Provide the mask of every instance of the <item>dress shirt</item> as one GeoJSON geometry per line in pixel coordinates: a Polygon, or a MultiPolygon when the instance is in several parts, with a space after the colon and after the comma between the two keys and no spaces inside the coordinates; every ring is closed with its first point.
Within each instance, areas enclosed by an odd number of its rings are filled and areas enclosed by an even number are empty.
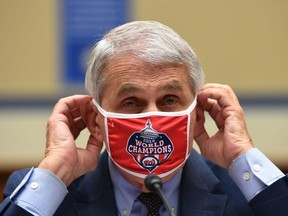
{"type": "Polygon", "coordinates": [[[15,203],[30,213],[34,215],[45,216],[52,216],[55,212],[65,197],[68,192],[66,187],[64,183],[55,175],[47,170],[39,168],[32,168],[19,185],[14,191],[10,197],[11,200],[14,200],[15,203]],[[49,205],[46,204],[49,203],[49,205]]]}
{"type": "MultiPolygon", "coordinates": [[[[147,210],[144,204],[137,200],[138,195],[143,191],[131,184],[119,173],[110,159],[109,160],[109,166],[111,178],[113,183],[116,202],[117,207],[119,216],[130,216],[147,215],[147,210]]],[[[181,178],[182,170],[179,172],[168,181],[163,184],[162,190],[171,206],[176,213],[178,208],[179,192],[179,187],[181,178]]],[[[169,214],[163,204],[160,208],[159,212],[161,216],[168,216],[169,214]]]]}
{"type": "MultiPolygon", "coordinates": [[[[29,212],[34,215],[52,216],[65,197],[68,192],[64,184],[57,176],[46,170],[37,168],[31,170],[15,190],[10,197],[15,203],[29,212]]],[[[250,201],[255,195],[278,179],[284,176],[284,175],[274,164],[257,149],[251,149],[244,155],[239,156],[233,163],[229,171],[231,176],[238,186],[248,201],[250,201]]],[[[139,206],[139,202],[135,202],[132,208],[133,212],[139,209],[145,209],[139,206]]],[[[122,191],[116,189],[115,195],[122,199],[122,191]]],[[[177,208],[177,207],[172,198],[169,202],[177,208]]],[[[173,190],[171,195],[167,194],[169,198],[174,193],[179,193],[173,190]]],[[[127,198],[130,200],[122,202],[131,203],[131,198],[127,198]]],[[[120,208],[118,212],[123,213],[124,209],[120,208]]],[[[117,198],[117,206],[120,206],[120,202],[117,198]]],[[[134,191],[131,197],[135,197],[136,192],[134,191]]],[[[168,190],[164,184],[164,186],[164,192],[168,190]]],[[[129,207],[131,205],[127,203],[127,212],[129,207]]],[[[118,177],[116,177],[116,182],[118,181],[118,177]]],[[[115,180],[115,177],[111,177],[115,180]]]]}
{"type": "Polygon", "coordinates": [[[285,176],[265,155],[256,148],[252,148],[246,152],[246,154],[240,156],[234,161],[229,170],[230,175],[234,181],[236,183],[247,200],[249,201],[260,192],[267,187],[279,179],[285,176]]]}

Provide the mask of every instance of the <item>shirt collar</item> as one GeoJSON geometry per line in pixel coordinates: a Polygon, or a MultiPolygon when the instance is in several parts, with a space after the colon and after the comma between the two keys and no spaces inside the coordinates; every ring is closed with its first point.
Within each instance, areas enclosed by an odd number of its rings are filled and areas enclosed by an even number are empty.
{"type": "MultiPolygon", "coordinates": [[[[118,172],[110,158],[109,157],[108,163],[111,177],[113,185],[117,208],[120,213],[121,216],[124,211],[126,215],[130,215],[134,202],[139,194],[142,192],[140,189],[130,183],[118,172]]],[[[181,177],[182,170],[166,182],[163,185],[163,192],[171,205],[174,209],[176,213],[178,209],[179,188],[181,177]]]]}

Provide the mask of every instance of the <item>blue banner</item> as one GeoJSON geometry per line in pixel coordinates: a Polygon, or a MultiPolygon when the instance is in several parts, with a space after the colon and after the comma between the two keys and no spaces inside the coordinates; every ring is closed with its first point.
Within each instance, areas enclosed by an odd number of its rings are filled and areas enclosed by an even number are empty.
{"type": "Polygon", "coordinates": [[[128,21],[129,16],[128,6],[129,8],[129,0],[63,0],[62,11],[62,22],[61,29],[62,34],[61,47],[63,51],[62,64],[64,75],[64,83],[79,83],[84,81],[87,62],[90,52],[93,46],[105,33],[111,29],[128,21]]]}

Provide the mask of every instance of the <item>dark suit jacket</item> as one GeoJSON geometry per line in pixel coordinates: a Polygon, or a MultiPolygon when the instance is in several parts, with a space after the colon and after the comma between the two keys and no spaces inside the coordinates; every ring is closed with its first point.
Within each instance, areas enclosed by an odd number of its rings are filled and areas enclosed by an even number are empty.
{"type": "MultiPolygon", "coordinates": [[[[281,216],[288,215],[288,178],[284,177],[260,193],[248,204],[238,188],[229,176],[226,170],[210,162],[203,159],[197,152],[193,151],[183,170],[180,190],[179,211],[178,215],[185,216],[244,216],[257,215],[261,216],[270,215],[281,216]]],[[[104,216],[108,216],[117,215],[117,211],[112,182],[109,173],[107,153],[103,153],[100,159],[98,167],[96,170],[86,174],[73,182],[68,188],[69,192],[55,214],[61,216],[91,216],[95,215],[104,216]]],[[[0,215],[11,216],[19,215],[20,216],[31,215],[6,198],[0,207],[0,215]]],[[[27,170],[22,170],[11,175],[4,190],[4,196],[9,196],[27,173],[27,170]]]]}

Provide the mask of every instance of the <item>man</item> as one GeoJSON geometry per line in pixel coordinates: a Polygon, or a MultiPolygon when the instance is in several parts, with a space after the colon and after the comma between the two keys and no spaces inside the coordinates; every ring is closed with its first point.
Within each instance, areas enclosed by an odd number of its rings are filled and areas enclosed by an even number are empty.
{"type": "MultiPolygon", "coordinates": [[[[233,91],[229,86],[216,84],[203,84],[203,73],[198,59],[188,44],[171,29],[157,22],[139,21],[125,24],[110,31],[93,49],[86,76],[86,88],[90,95],[77,95],[61,99],[55,106],[47,125],[47,139],[45,157],[36,169],[18,171],[11,176],[4,191],[6,198],[1,205],[1,215],[90,215],[170,215],[164,205],[159,200],[159,206],[155,213],[144,203],[148,198],[140,199],[139,194],[152,196],[145,187],[144,178],[152,172],[160,177],[163,183],[163,191],[176,215],[224,215],[228,216],[239,215],[288,215],[288,178],[258,150],[254,147],[247,130],[243,112],[233,91]],[[219,129],[213,136],[209,136],[205,129],[204,112],[208,112],[219,129]],[[77,148],[74,141],[84,128],[88,128],[90,135],[85,149],[77,148]],[[201,156],[192,148],[195,139],[201,151],[201,156]],[[101,153],[103,142],[107,150],[101,153]]],[[[155,208],[158,197],[153,197],[151,202],[155,208]]]]}

